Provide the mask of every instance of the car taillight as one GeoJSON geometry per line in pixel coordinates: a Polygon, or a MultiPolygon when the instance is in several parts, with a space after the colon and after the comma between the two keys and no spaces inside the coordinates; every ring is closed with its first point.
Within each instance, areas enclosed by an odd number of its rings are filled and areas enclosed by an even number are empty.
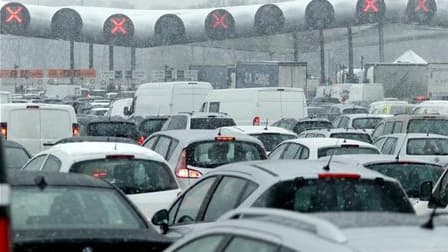
{"type": "Polygon", "coordinates": [[[354,180],[359,179],[361,178],[360,174],[344,173],[322,173],[318,175],[319,179],[356,179],[354,180]]]}
{"type": "Polygon", "coordinates": [[[73,123],[72,126],[72,132],[73,136],[79,136],[80,134],[80,128],[79,124],[75,123],[73,123]]]}
{"type": "Polygon", "coordinates": [[[136,157],[133,155],[124,155],[118,154],[116,155],[106,155],[106,159],[133,159],[136,157]]]}
{"type": "Polygon", "coordinates": [[[0,217],[0,252],[10,252],[10,243],[11,245],[10,238],[10,230],[9,232],[10,225],[9,220],[5,218],[0,217]]]}
{"type": "Polygon", "coordinates": [[[145,140],[145,137],[144,136],[140,136],[137,141],[138,146],[139,145],[143,145],[145,140]]]}
{"type": "Polygon", "coordinates": [[[261,118],[259,116],[255,116],[257,117],[254,117],[253,122],[253,126],[259,126],[261,122],[261,118]]]}
{"type": "Polygon", "coordinates": [[[185,148],[182,152],[179,160],[176,167],[175,172],[176,177],[181,178],[200,178],[202,175],[202,173],[196,170],[188,168],[187,161],[186,152],[185,148]]]}
{"type": "Polygon", "coordinates": [[[100,178],[107,177],[107,172],[105,171],[95,171],[97,172],[93,172],[92,176],[96,178],[100,178]]]}
{"type": "Polygon", "coordinates": [[[223,136],[217,136],[216,138],[215,136],[215,141],[222,142],[233,142],[237,139],[235,137],[223,136]]]}
{"type": "Polygon", "coordinates": [[[7,138],[8,132],[7,127],[7,123],[0,123],[0,133],[6,140],[7,138]]]}

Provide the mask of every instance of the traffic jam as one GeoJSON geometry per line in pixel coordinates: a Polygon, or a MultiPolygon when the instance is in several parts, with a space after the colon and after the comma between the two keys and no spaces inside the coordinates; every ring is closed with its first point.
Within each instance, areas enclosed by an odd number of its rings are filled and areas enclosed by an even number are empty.
{"type": "Polygon", "coordinates": [[[448,252],[448,57],[445,53],[448,5],[440,0],[404,0],[206,1],[192,0],[167,3],[132,0],[127,3],[97,1],[25,0],[0,3],[0,252],[95,252],[118,251],[155,252],[310,252],[323,251],[358,252],[448,252]],[[355,63],[354,53],[361,60],[355,63]]]}

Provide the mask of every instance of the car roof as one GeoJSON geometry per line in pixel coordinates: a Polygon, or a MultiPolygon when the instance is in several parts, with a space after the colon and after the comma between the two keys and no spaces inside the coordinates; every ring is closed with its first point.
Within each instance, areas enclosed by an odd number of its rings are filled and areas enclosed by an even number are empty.
{"type": "Polygon", "coordinates": [[[0,108],[22,109],[24,109],[28,107],[29,106],[34,106],[32,107],[38,106],[40,110],[41,109],[65,109],[74,110],[72,106],[71,105],[57,104],[37,103],[8,103],[4,104],[0,104],[0,108]]]}
{"type": "Polygon", "coordinates": [[[399,114],[401,115],[397,115],[390,117],[384,119],[388,121],[391,120],[395,121],[400,120],[420,119],[443,119],[448,120],[448,115],[430,114],[399,114]]]}
{"type": "Polygon", "coordinates": [[[135,140],[128,138],[122,137],[118,137],[98,136],[78,136],[74,137],[71,137],[65,138],[58,140],[55,144],[69,143],[82,142],[105,142],[122,143],[126,143],[135,144],[135,140]]]}
{"type": "Polygon", "coordinates": [[[361,147],[373,147],[377,148],[374,145],[359,141],[355,140],[348,139],[334,138],[300,138],[296,139],[293,139],[284,141],[283,143],[296,143],[310,147],[318,148],[332,146],[339,146],[343,144],[347,144],[348,145],[353,144],[358,145],[361,147]]]}
{"type": "Polygon", "coordinates": [[[233,130],[247,134],[253,134],[272,133],[276,133],[283,134],[292,135],[296,136],[297,135],[293,132],[284,128],[272,126],[253,126],[247,125],[249,126],[238,126],[224,127],[221,129],[226,129],[233,130]]]}
{"type": "Polygon", "coordinates": [[[134,124],[135,126],[135,122],[119,117],[95,117],[97,118],[92,118],[88,123],[88,124],[103,123],[107,122],[114,123],[123,123],[134,124]]]}
{"type": "MultiPolygon", "coordinates": [[[[192,129],[194,130],[189,130],[183,129],[185,130],[170,130],[157,132],[150,136],[161,135],[166,135],[182,141],[183,142],[188,144],[194,142],[214,140],[219,135],[220,129],[206,130],[200,130],[192,129]]],[[[254,137],[241,133],[231,130],[221,129],[221,136],[229,136],[236,137],[237,141],[243,141],[256,143],[263,146],[261,142],[254,137]]]]}
{"type": "Polygon", "coordinates": [[[255,178],[261,173],[283,181],[293,179],[298,177],[311,178],[318,178],[318,174],[331,173],[337,173],[360,174],[362,179],[369,179],[382,178],[389,181],[396,181],[395,179],[389,178],[382,174],[363,167],[362,165],[336,161],[329,163],[330,171],[323,170],[328,163],[328,161],[316,160],[263,160],[261,161],[256,161],[233,163],[222,166],[208,173],[207,176],[224,172],[230,172],[245,173],[255,178]]]}
{"type": "Polygon", "coordinates": [[[135,144],[122,143],[104,142],[78,142],[74,143],[68,143],[60,144],[56,145],[45,151],[40,153],[63,153],[68,156],[74,160],[86,160],[94,158],[103,157],[106,155],[134,155],[138,158],[146,158],[162,162],[166,162],[161,155],[147,148],[145,148],[135,144]]]}
{"type": "Polygon", "coordinates": [[[367,109],[366,107],[365,109],[365,107],[353,104],[333,104],[335,105],[331,105],[331,107],[336,107],[341,109],[354,108],[360,108],[368,110],[367,109]]]}
{"type": "Polygon", "coordinates": [[[340,116],[349,117],[350,119],[361,118],[379,118],[383,119],[387,117],[391,117],[394,115],[380,114],[372,114],[362,113],[359,113],[355,114],[344,114],[340,116]]]}
{"type": "Polygon", "coordinates": [[[102,179],[98,179],[88,175],[73,173],[58,173],[54,172],[16,171],[9,171],[9,181],[12,186],[38,186],[42,182],[49,186],[73,186],[105,188],[113,189],[114,187],[102,179]],[[40,178],[44,178],[43,182],[40,178]]]}
{"type": "Polygon", "coordinates": [[[334,133],[346,133],[361,134],[365,134],[369,135],[369,134],[366,130],[360,129],[349,129],[339,128],[335,128],[333,129],[325,129],[309,130],[301,132],[303,133],[321,133],[327,135],[334,133]]]}
{"type": "Polygon", "coordinates": [[[192,117],[190,118],[230,118],[226,113],[206,112],[180,112],[178,113],[173,115],[173,116],[180,115],[188,115],[192,117]]]}
{"type": "Polygon", "coordinates": [[[378,138],[390,137],[394,137],[410,139],[417,138],[439,138],[448,139],[448,136],[435,134],[428,133],[430,134],[422,133],[397,133],[393,134],[390,134],[379,137],[378,138]]]}

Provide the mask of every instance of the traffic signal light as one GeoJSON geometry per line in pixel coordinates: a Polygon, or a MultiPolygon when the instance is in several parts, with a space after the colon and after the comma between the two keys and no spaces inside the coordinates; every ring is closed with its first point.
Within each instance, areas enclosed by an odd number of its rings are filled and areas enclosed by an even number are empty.
{"type": "Polygon", "coordinates": [[[134,33],[134,24],[130,18],[123,14],[114,14],[109,17],[104,23],[103,32],[105,38],[109,44],[118,45],[127,45],[133,37],[134,33]]]}
{"type": "Polygon", "coordinates": [[[307,6],[305,10],[305,18],[307,27],[313,29],[322,29],[326,28],[332,24],[335,20],[335,14],[333,6],[328,0],[312,0],[307,6]]]}
{"type": "Polygon", "coordinates": [[[407,6],[407,13],[408,17],[411,22],[416,22],[420,24],[426,24],[430,23],[430,22],[434,16],[437,10],[437,5],[435,1],[436,0],[409,0],[407,6]]]}
{"type": "Polygon", "coordinates": [[[51,22],[51,29],[52,33],[55,38],[70,40],[79,40],[83,24],[80,14],[74,10],[69,8],[64,8],[57,11],[53,16],[51,22]]]}
{"type": "Polygon", "coordinates": [[[235,21],[231,13],[226,10],[222,9],[216,9],[209,13],[206,18],[205,23],[205,29],[207,37],[211,39],[217,40],[221,40],[235,36],[235,21]]]}
{"type": "Polygon", "coordinates": [[[384,18],[386,10],[386,6],[384,0],[358,0],[356,7],[356,13],[358,20],[359,23],[363,24],[370,23],[374,23],[381,22],[384,18]]]}
{"type": "Polygon", "coordinates": [[[255,15],[255,27],[257,34],[262,35],[267,35],[282,32],[285,22],[285,18],[282,11],[278,6],[271,4],[265,4],[258,9],[255,15]]]}
{"type": "Polygon", "coordinates": [[[0,11],[1,21],[1,32],[6,33],[20,35],[24,33],[30,22],[30,15],[28,9],[24,5],[15,2],[11,2],[3,6],[0,11]]]}
{"type": "Polygon", "coordinates": [[[165,14],[159,18],[156,22],[155,27],[155,41],[156,45],[167,45],[181,43],[185,38],[185,27],[183,21],[177,15],[171,14],[165,14]]]}

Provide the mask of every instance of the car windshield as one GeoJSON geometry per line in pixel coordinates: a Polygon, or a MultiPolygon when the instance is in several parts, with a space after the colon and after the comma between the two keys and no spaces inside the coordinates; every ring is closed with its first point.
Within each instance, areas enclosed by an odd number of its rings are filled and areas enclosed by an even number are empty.
{"type": "Polygon", "coordinates": [[[284,181],[276,184],[267,191],[258,199],[254,205],[256,207],[263,207],[284,209],[302,212],[336,212],[345,211],[368,212],[390,212],[413,213],[414,211],[405,194],[397,183],[381,180],[381,182],[375,180],[359,179],[298,179],[290,181],[284,181]]]}
{"type": "Polygon", "coordinates": [[[11,147],[5,147],[4,150],[5,154],[6,166],[9,169],[21,169],[30,158],[28,154],[25,150],[21,148],[11,147]]]}
{"type": "Polygon", "coordinates": [[[435,184],[438,179],[442,174],[444,170],[441,166],[429,164],[419,163],[395,162],[396,163],[372,164],[366,166],[366,167],[373,170],[377,171],[387,176],[397,179],[401,184],[409,197],[419,198],[420,194],[420,187],[423,182],[430,181],[435,184]]]}
{"type": "Polygon", "coordinates": [[[440,138],[423,138],[419,139],[408,139],[406,149],[406,154],[411,155],[448,155],[448,139],[440,138]]]}
{"type": "Polygon", "coordinates": [[[357,145],[348,145],[346,146],[339,146],[327,147],[319,148],[318,151],[318,158],[326,156],[334,155],[363,154],[379,154],[379,152],[377,149],[368,147],[360,147],[357,145]]]}
{"type": "Polygon", "coordinates": [[[429,133],[443,135],[448,136],[448,120],[440,119],[436,119],[426,118],[424,119],[413,119],[409,121],[408,126],[408,133],[429,133]]]}
{"type": "Polygon", "coordinates": [[[325,121],[308,121],[304,122],[300,122],[295,126],[293,130],[296,134],[300,134],[302,132],[307,130],[318,129],[326,129],[333,128],[333,126],[331,122],[325,121]]]}
{"type": "Polygon", "coordinates": [[[177,185],[169,167],[162,163],[154,161],[136,159],[132,159],[125,156],[114,156],[106,159],[92,160],[75,163],[70,169],[72,172],[81,173],[104,179],[119,187],[125,194],[136,194],[156,192],[177,189],[177,185]]]}
{"type": "Polygon", "coordinates": [[[356,118],[358,119],[354,119],[352,123],[353,128],[358,129],[373,129],[384,119],[382,118],[356,118]]]}
{"type": "Polygon", "coordinates": [[[135,124],[124,122],[96,122],[92,123],[89,123],[86,128],[86,136],[104,136],[125,137],[135,139],[139,138],[138,137],[137,129],[135,124]]]}
{"type": "Polygon", "coordinates": [[[370,136],[366,133],[367,134],[357,133],[332,133],[330,137],[332,138],[347,139],[360,141],[365,142],[371,144],[372,142],[372,140],[370,136]]]}
{"type": "Polygon", "coordinates": [[[236,125],[233,119],[229,118],[210,117],[208,118],[192,118],[191,120],[191,124],[190,128],[193,129],[216,129],[222,127],[234,126],[236,125]]]}
{"type": "Polygon", "coordinates": [[[156,132],[160,131],[165,122],[169,119],[167,118],[159,118],[155,119],[151,119],[143,120],[141,123],[139,128],[141,132],[142,132],[147,136],[148,136],[156,132]]]}
{"type": "Polygon", "coordinates": [[[286,140],[298,138],[296,136],[287,134],[271,133],[263,133],[261,134],[250,134],[250,135],[255,137],[261,141],[268,152],[272,151],[277,145],[286,140]]]}
{"type": "Polygon", "coordinates": [[[345,108],[347,109],[343,109],[343,114],[364,114],[368,113],[368,110],[364,108],[345,108]]]}
{"type": "Polygon", "coordinates": [[[206,142],[201,142],[190,145],[187,149],[187,155],[188,165],[196,167],[207,168],[214,168],[224,164],[242,161],[260,160],[265,158],[261,149],[256,144],[247,142],[237,141],[230,141],[226,142],[216,141],[210,141],[206,142]]]}
{"type": "Polygon", "coordinates": [[[47,187],[42,190],[36,187],[23,186],[15,186],[12,190],[11,210],[13,230],[56,230],[79,229],[137,229],[144,228],[145,226],[127,201],[114,190],[89,187],[47,187]]]}

